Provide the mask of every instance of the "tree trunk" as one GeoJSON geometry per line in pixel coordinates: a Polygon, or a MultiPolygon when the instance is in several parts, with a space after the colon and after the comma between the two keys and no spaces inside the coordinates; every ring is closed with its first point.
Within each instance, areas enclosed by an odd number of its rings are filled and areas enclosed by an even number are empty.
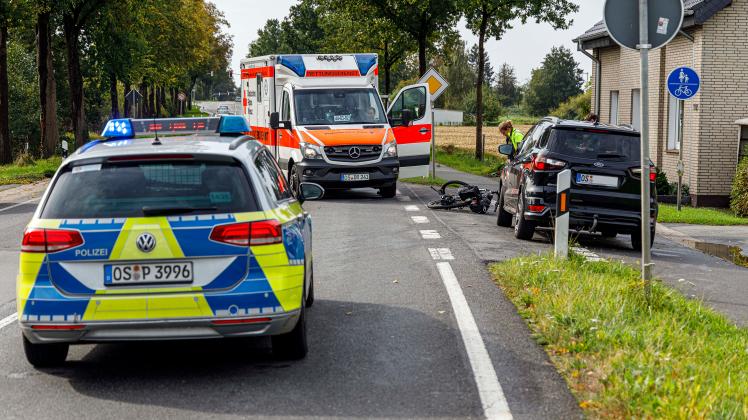
{"type": "Polygon", "coordinates": [[[483,94],[482,90],[485,64],[484,49],[485,36],[487,25],[487,15],[485,12],[482,17],[481,24],[479,31],[478,50],[478,68],[476,84],[476,144],[475,157],[479,160],[483,161],[483,141],[482,137],[483,133],[483,94]]]}
{"type": "Polygon", "coordinates": [[[426,71],[426,51],[427,39],[425,34],[423,34],[418,36],[418,48],[419,70],[419,79],[426,71]]]}
{"type": "Polygon", "coordinates": [[[140,117],[150,117],[150,110],[148,107],[148,94],[149,96],[148,85],[145,83],[141,83],[140,88],[142,96],[141,101],[141,113],[140,117]]]}
{"type": "Polygon", "coordinates": [[[187,109],[191,111],[193,104],[193,93],[197,79],[197,77],[193,77],[191,80],[191,85],[190,83],[189,89],[187,93],[187,105],[188,103],[187,109]]]}
{"type": "Polygon", "coordinates": [[[157,107],[157,103],[155,100],[155,93],[156,87],[152,86],[149,93],[148,100],[148,106],[150,113],[150,117],[158,118],[159,114],[157,107]]]}
{"type": "Polygon", "coordinates": [[[8,27],[7,19],[3,18],[0,24],[0,163],[7,164],[12,162],[12,149],[9,126],[9,106],[8,102],[9,98],[7,59],[8,27]]]}
{"type": "Polygon", "coordinates": [[[123,112],[124,118],[130,118],[130,107],[133,105],[129,103],[127,95],[130,91],[131,90],[131,86],[129,82],[124,82],[124,96],[125,94],[123,101],[123,112]]]}
{"type": "Polygon", "coordinates": [[[384,52],[383,56],[384,70],[384,76],[385,94],[390,95],[390,80],[391,74],[390,76],[389,53],[389,44],[386,40],[384,43],[384,52]]]}
{"type": "Polygon", "coordinates": [[[119,105],[118,93],[117,84],[117,80],[116,75],[113,71],[109,71],[109,86],[110,90],[111,110],[111,119],[120,118],[119,105]]]}
{"type": "Polygon", "coordinates": [[[39,94],[41,114],[40,118],[41,144],[41,157],[48,158],[55,153],[59,135],[57,120],[57,110],[56,83],[51,43],[50,20],[50,12],[37,14],[37,68],[39,79],[39,94]]]}
{"type": "Polygon", "coordinates": [[[84,105],[84,93],[83,82],[80,64],[79,34],[80,30],[75,21],[75,17],[71,15],[65,15],[63,19],[63,28],[65,40],[69,84],[71,105],[71,117],[74,135],[75,135],[76,148],[84,144],[88,139],[88,133],[84,105]]]}

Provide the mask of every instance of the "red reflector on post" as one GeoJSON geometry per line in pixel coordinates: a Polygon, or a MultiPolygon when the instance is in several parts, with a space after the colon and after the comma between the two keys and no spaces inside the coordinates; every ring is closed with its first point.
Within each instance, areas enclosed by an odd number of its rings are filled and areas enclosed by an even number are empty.
{"type": "Polygon", "coordinates": [[[250,318],[230,319],[226,319],[216,320],[212,321],[212,324],[217,325],[234,325],[256,323],[266,323],[271,321],[273,319],[266,317],[260,318],[250,318]]]}
{"type": "Polygon", "coordinates": [[[61,330],[82,330],[86,326],[83,324],[73,324],[69,325],[32,325],[31,328],[35,330],[44,330],[48,331],[61,330]]]}
{"type": "Polygon", "coordinates": [[[562,192],[559,197],[559,212],[561,213],[565,213],[568,211],[567,204],[567,194],[566,192],[562,192]]]}

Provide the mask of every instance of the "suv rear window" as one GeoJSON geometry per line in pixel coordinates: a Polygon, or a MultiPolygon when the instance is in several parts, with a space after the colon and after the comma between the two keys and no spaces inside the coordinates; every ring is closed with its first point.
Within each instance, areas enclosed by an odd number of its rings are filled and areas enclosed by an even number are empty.
{"type": "Polygon", "coordinates": [[[591,159],[604,159],[634,161],[640,161],[640,138],[638,134],[628,134],[595,130],[552,129],[547,148],[552,152],[577,157],[591,159]]]}
{"type": "Polygon", "coordinates": [[[136,217],[159,215],[184,215],[257,211],[257,205],[245,172],[238,163],[189,161],[185,162],[177,161],[171,162],[131,162],[120,164],[92,164],[66,168],[57,179],[40,217],[50,219],[136,217]]]}

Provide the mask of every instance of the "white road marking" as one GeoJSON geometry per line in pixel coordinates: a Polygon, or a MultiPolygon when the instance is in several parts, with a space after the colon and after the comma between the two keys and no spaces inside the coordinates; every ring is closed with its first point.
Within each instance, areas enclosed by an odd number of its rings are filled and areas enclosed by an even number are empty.
{"type": "Polygon", "coordinates": [[[429,223],[429,219],[425,216],[411,216],[411,218],[414,223],[421,224],[429,223]]]}
{"type": "Polygon", "coordinates": [[[40,199],[39,197],[31,199],[9,206],[2,208],[0,208],[0,212],[8,210],[27,204],[40,199]]]}
{"type": "Polygon", "coordinates": [[[512,416],[486,347],[468,304],[449,262],[438,262],[437,267],[449,296],[455,316],[471,366],[478,390],[485,417],[489,419],[512,419],[512,416]]]}
{"type": "Polygon", "coordinates": [[[406,195],[399,195],[395,198],[398,200],[402,202],[407,202],[411,201],[411,197],[410,197],[406,195]]]}
{"type": "Polygon", "coordinates": [[[0,319],[0,329],[1,329],[11,324],[16,321],[18,316],[16,312],[2,319],[0,319]]]}
{"type": "Polygon", "coordinates": [[[420,230],[420,233],[423,239],[440,239],[441,235],[435,230],[420,230]]]}
{"type": "Polygon", "coordinates": [[[428,248],[429,252],[434,260],[454,260],[454,257],[451,252],[450,248],[428,248]]]}
{"type": "Polygon", "coordinates": [[[411,212],[418,211],[420,210],[418,206],[416,205],[407,205],[406,207],[405,205],[405,210],[411,212]]]}

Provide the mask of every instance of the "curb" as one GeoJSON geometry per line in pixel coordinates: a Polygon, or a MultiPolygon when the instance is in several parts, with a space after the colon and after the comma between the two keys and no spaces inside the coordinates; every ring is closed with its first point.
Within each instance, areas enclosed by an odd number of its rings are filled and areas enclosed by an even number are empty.
{"type": "Polygon", "coordinates": [[[744,254],[739,246],[732,246],[720,243],[715,243],[697,239],[667,227],[659,223],[657,225],[657,232],[663,236],[671,240],[687,247],[701,252],[708,255],[722,259],[739,266],[746,266],[746,261],[748,261],[748,255],[744,254]]]}
{"type": "Polygon", "coordinates": [[[19,185],[0,190],[0,203],[12,204],[31,199],[33,199],[42,195],[46,189],[50,181],[48,178],[44,180],[28,184],[19,185]]]}
{"type": "Polygon", "coordinates": [[[685,246],[693,249],[697,249],[696,244],[700,242],[705,242],[696,239],[685,234],[677,231],[673,229],[667,227],[661,223],[657,223],[657,233],[671,240],[679,243],[685,246]]]}

